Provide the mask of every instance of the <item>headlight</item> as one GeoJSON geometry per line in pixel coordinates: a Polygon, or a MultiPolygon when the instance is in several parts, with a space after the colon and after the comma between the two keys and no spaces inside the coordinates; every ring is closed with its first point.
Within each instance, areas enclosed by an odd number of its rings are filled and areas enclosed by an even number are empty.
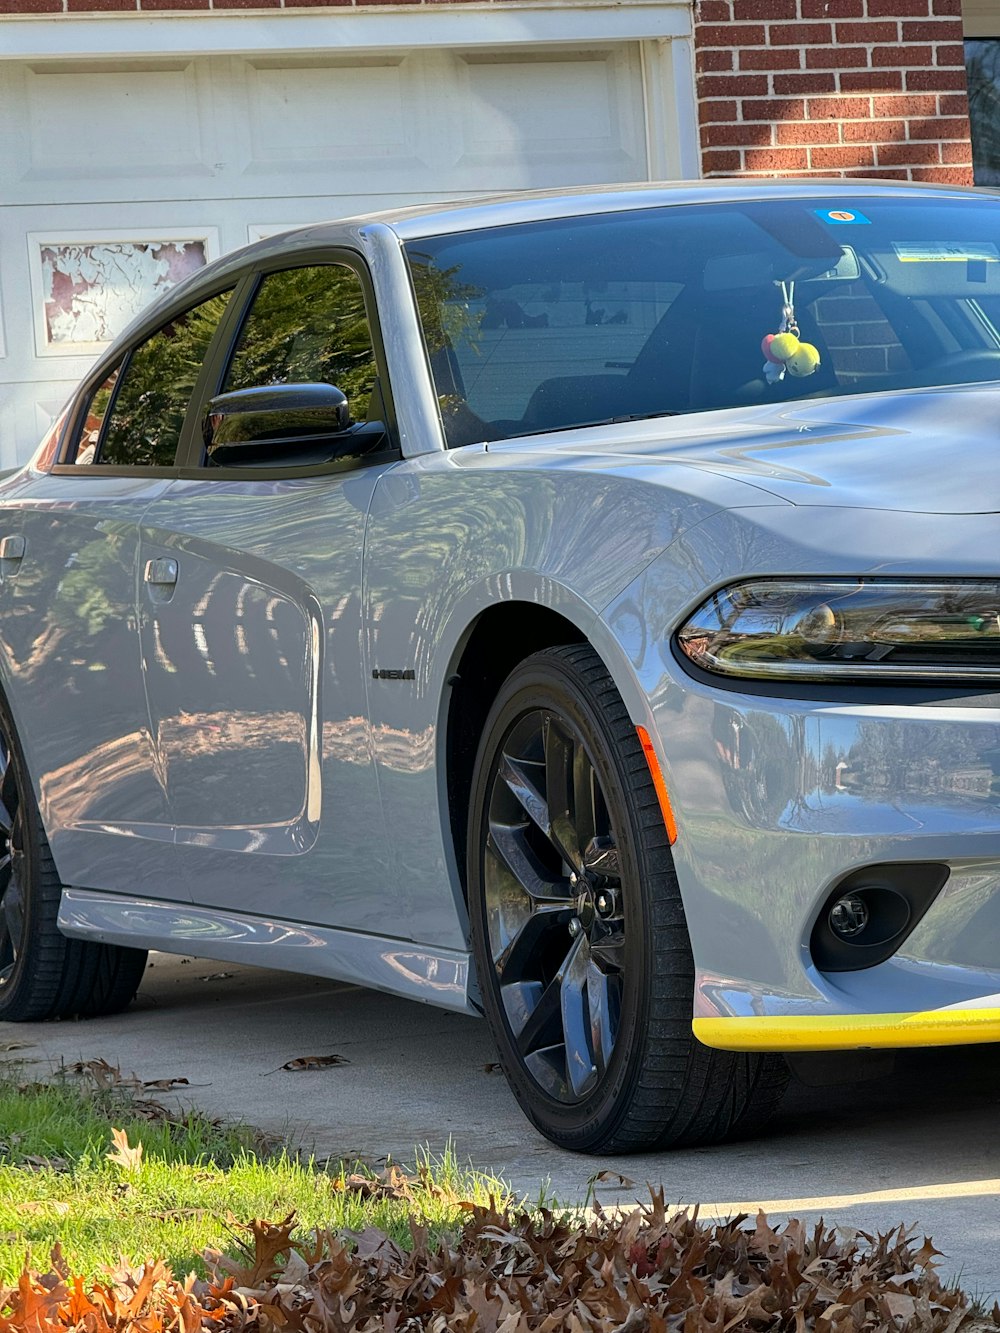
{"type": "Polygon", "coordinates": [[[869,677],[910,679],[949,678],[1000,680],[1000,581],[945,580],[833,579],[758,579],[725,587],[712,595],[677,632],[677,643],[684,657],[708,671],[733,677],[795,680],[869,677]]]}

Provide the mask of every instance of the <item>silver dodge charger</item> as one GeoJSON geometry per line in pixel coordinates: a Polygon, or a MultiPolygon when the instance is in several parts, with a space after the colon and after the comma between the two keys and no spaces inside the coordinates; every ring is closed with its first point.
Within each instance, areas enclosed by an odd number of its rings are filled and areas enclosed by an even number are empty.
{"type": "Polygon", "coordinates": [[[109,1014],[131,1002],[150,947],[339,978],[486,1017],[511,1087],[533,1125],[567,1149],[620,1151],[749,1135],[767,1120],[800,1053],[1000,1041],[1000,464],[1000,199],[988,193],[865,181],[694,184],[564,192],[413,209],[296,230],[223,258],[158,301],[98,361],[28,465],[0,483],[0,1019],[109,1014]]]}

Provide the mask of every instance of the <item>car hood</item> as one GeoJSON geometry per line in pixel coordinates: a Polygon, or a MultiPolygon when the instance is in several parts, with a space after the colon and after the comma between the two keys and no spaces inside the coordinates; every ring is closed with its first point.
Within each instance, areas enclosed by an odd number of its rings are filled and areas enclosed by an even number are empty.
{"type": "MultiPolygon", "coordinates": [[[[618,464],[643,473],[647,467],[665,468],[664,482],[677,465],[722,474],[795,505],[827,506],[923,513],[992,513],[1000,511],[1000,384],[863,395],[794,403],[774,404],[551,434],[544,450],[587,455],[602,468],[618,464]]],[[[538,448],[540,439],[534,436],[529,447],[538,448]]]]}

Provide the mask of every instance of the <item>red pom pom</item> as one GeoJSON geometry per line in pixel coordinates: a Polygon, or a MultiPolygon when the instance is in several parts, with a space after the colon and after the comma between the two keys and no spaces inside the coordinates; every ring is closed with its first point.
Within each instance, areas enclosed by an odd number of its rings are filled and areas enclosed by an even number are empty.
{"type": "Polygon", "coordinates": [[[761,343],[761,351],[767,361],[773,364],[783,364],[781,359],[771,354],[770,346],[776,336],[773,332],[764,336],[761,343]]]}

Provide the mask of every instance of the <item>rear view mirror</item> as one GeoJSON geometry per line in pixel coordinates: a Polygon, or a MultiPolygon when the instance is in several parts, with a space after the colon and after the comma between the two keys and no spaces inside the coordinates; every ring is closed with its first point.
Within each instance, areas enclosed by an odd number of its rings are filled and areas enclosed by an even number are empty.
{"type": "Polygon", "coordinates": [[[320,383],[274,385],[244,389],[218,395],[209,402],[203,427],[208,466],[264,466],[281,467],[322,463],[369,452],[383,440],[386,432],[382,423],[351,423],[347,397],[336,386],[320,383]]]}

